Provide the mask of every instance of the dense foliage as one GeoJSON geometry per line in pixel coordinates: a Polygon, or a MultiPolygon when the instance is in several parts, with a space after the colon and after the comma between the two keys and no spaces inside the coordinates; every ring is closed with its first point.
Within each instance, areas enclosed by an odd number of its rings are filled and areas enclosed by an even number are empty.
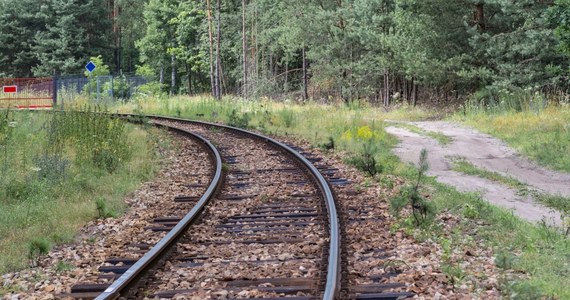
{"type": "Polygon", "coordinates": [[[347,101],[363,99],[389,104],[394,101],[409,101],[414,104],[419,99],[445,101],[465,97],[474,93],[488,97],[504,92],[515,92],[529,88],[543,93],[566,92],[568,87],[568,71],[570,48],[570,1],[502,0],[312,0],[163,0],[74,0],[16,1],[0,0],[0,74],[7,76],[45,75],[57,71],[64,73],[80,72],[88,57],[101,55],[114,71],[133,72],[137,68],[146,75],[150,69],[154,77],[172,93],[210,92],[215,96],[228,93],[250,96],[275,96],[290,92],[296,98],[330,99],[337,98],[347,101]]]}

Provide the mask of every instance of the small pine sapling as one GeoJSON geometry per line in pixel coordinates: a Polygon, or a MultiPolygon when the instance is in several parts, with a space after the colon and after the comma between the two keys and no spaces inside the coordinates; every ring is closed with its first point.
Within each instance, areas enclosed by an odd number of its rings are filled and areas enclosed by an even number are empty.
{"type": "Polygon", "coordinates": [[[396,216],[399,216],[401,210],[407,206],[410,206],[412,211],[412,215],[414,219],[414,224],[417,226],[424,224],[434,215],[435,210],[432,203],[428,202],[427,200],[419,191],[422,179],[429,168],[427,157],[427,150],[422,149],[420,156],[417,180],[414,185],[407,186],[402,189],[397,197],[391,200],[391,207],[396,216]]]}

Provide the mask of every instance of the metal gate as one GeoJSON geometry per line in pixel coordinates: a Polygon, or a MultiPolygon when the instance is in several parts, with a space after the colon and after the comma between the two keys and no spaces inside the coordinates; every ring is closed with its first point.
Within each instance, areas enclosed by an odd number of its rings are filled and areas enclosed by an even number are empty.
{"type": "Polygon", "coordinates": [[[54,104],[57,96],[54,86],[54,78],[0,78],[0,108],[34,109],[45,108],[51,108],[54,104]]]}

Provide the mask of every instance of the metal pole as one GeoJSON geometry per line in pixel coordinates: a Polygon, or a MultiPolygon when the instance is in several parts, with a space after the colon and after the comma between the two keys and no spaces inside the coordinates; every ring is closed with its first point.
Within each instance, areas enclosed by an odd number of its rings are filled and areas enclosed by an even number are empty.
{"type": "Polygon", "coordinates": [[[58,88],[58,75],[56,70],[54,70],[52,82],[53,86],[52,96],[53,102],[54,109],[57,104],[58,88]]]}
{"type": "Polygon", "coordinates": [[[99,102],[100,98],[100,77],[98,76],[96,77],[97,83],[97,91],[96,89],[97,97],[97,102],[99,102]]]}

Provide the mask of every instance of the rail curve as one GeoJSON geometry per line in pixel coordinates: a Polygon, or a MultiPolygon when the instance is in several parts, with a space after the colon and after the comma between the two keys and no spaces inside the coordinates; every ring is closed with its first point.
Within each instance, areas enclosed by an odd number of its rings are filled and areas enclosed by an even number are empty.
{"type": "MultiPolygon", "coordinates": [[[[218,124],[152,115],[143,116],[128,114],[117,114],[118,117],[134,120],[141,120],[141,117],[154,120],[178,122],[210,127],[220,128],[263,141],[286,152],[304,167],[317,185],[324,199],[328,213],[329,246],[328,253],[328,261],[326,273],[326,281],[322,299],[331,300],[336,298],[340,288],[341,260],[340,256],[341,250],[339,220],[333,194],[325,178],[309,160],[290,147],[272,138],[238,128],[218,124]]],[[[100,295],[95,299],[102,300],[116,299],[126,294],[129,288],[135,285],[137,280],[147,273],[157,262],[176,242],[198,216],[218,188],[220,188],[222,175],[222,161],[221,156],[212,143],[203,138],[189,131],[173,127],[166,127],[170,130],[186,135],[190,135],[198,139],[208,147],[215,157],[216,165],[214,178],[205,193],[198,202],[174,228],[150,250],[100,295]]]]}

